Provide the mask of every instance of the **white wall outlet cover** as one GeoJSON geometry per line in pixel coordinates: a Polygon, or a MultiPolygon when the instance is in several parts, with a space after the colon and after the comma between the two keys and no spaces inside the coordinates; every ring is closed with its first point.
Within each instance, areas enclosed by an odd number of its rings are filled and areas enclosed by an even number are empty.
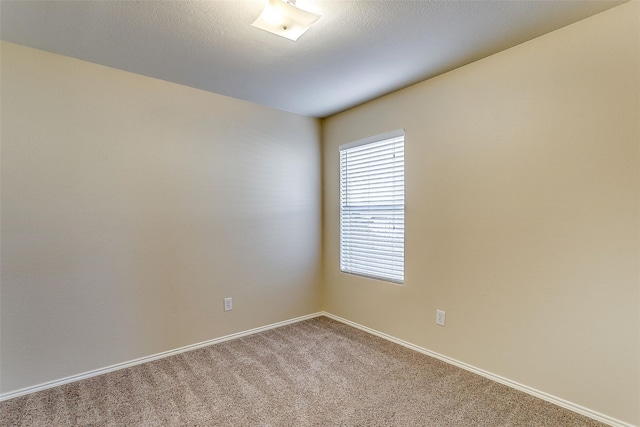
{"type": "Polygon", "coordinates": [[[228,311],[232,310],[232,298],[230,297],[228,298],[224,298],[224,311],[228,311]]]}
{"type": "Polygon", "coordinates": [[[446,314],[445,316],[445,311],[440,310],[436,310],[436,324],[440,325],[441,326],[445,326],[445,320],[446,314]]]}

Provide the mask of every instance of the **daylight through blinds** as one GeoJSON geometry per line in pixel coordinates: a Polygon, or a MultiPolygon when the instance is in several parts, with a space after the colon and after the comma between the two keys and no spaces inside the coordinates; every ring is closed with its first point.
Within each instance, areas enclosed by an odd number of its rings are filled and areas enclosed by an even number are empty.
{"type": "Polygon", "coordinates": [[[400,283],[404,280],[404,132],[395,132],[393,137],[386,136],[372,142],[348,144],[340,147],[340,267],[342,271],[400,283]]]}

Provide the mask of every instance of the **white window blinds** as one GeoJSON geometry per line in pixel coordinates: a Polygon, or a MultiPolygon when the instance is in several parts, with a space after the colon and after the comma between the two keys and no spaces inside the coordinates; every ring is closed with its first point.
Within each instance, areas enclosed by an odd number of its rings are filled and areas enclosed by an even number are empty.
{"type": "Polygon", "coordinates": [[[404,131],[397,131],[390,133],[340,146],[340,267],[343,272],[351,273],[398,283],[404,283],[404,131]]]}

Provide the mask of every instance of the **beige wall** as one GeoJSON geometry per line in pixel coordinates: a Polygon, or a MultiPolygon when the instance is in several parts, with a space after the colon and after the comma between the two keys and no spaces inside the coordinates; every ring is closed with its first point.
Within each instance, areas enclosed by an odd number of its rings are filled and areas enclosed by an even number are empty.
{"type": "Polygon", "coordinates": [[[327,119],[324,124],[324,307],[329,312],[606,415],[640,426],[640,338],[639,251],[640,3],[632,2],[454,71],[327,119]],[[406,285],[400,286],[340,273],[338,261],[338,145],[399,128],[406,129],[406,285]],[[436,307],[447,312],[446,328],[434,325],[436,307]]]}
{"type": "Polygon", "coordinates": [[[319,310],[321,217],[319,121],[225,97],[3,42],[1,48],[2,229],[1,256],[1,391],[7,392],[306,314],[319,310]],[[234,310],[223,313],[223,297],[234,298],[234,310]]]}

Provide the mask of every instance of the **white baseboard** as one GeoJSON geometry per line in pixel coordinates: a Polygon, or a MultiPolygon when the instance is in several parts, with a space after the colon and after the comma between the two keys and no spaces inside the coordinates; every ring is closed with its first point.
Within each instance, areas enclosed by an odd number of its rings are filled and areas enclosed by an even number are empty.
{"type": "Polygon", "coordinates": [[[370,328],[326,312],[320,314],[337,321],[364,331],[400,345],[466,370],[515,389],[572,411],[590,418],[614,427],[638,427],[631,424],[624,422],[560,398],[516,382],[484,370],[475,367],[416,345],[370,328]]]}
{"type": "Polygon", "coordinates": [[[48,382],[5,393],[0,395],[0,401],[8,400],[13,398],[70,383],[93,377],[107,373],[171,356],[230,340],[254,334],[276,328],[325,315],[321,312],[311,314],[275,323],[202,342],[163,352],[129,361],[116,364],[106,367],[48,382]]]}
{"type": "Polygon", "coordinates": [[[323,311],[232,334],[218,338],[194,344],[172,350],[90,371],[6,393],[0,395],[0,401],[8,400],[17,397],[100,375],[107,373],[197,349],[207,346],[250,335],[317,317],[324,316],[374,335],[458,367],[505,385],[546,401],[614,427],[637,427],[635,426],[546,393],[440,354],[362,325],[323,311]]]}

